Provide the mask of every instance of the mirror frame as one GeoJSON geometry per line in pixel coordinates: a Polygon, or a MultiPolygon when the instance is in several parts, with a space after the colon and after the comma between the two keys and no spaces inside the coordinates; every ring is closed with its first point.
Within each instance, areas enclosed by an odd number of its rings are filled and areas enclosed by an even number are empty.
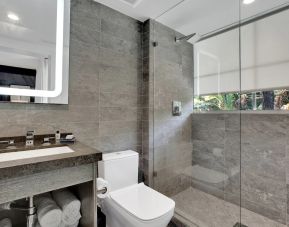
{"type": "Polygon", "coordinates": [[[3,95],[14,95],[21,96],[40,97],[51,98],[59,96],[62,92],[63,69],[64,37],[64,28],[65,6],[65,0],[57,0],[57,13],[56,36],[56,51],[55,74],[55,83],[54,90],[36,90],[28,89],[12,88],[0,87],[0,94],[3,95]]]}

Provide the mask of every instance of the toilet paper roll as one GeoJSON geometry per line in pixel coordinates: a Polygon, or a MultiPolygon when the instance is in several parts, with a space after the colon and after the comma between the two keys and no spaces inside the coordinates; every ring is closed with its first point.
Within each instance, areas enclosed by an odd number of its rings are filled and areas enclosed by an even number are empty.
{"type": "Polygon", "coordinates": [[[107,189],[105,193],[101,193],[97,194],[98,198],[105,198],[108,192],[108,182],[102,178],[97,178],[96,187],[97,187],[97,191],[98,191],[102,190],[106,188],[107,189]]]}

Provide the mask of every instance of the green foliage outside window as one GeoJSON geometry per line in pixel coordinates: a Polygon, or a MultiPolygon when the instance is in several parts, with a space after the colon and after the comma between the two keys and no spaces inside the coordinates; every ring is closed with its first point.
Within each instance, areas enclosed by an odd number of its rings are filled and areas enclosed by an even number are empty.
{"type": "Polygon", "coordinates": [[[235,110],[289,110],[289,90],[285,89],[281,89],[283,90],[260,91],[244,93],[240,94],[241,93],[227,93],[214,95],[200,96],[194,96],[194,109],[200,111],[204,111],[235,110]]]}

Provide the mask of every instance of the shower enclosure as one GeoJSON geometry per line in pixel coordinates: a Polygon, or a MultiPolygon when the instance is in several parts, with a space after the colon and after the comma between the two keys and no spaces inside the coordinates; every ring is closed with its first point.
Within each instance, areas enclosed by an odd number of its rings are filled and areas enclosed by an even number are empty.
{"type": "Polygon", "coordinates": [[[154,20],[147,21],[144,28],[144,88],[149,98],[145,112],[146,130],[144,148],[148,171],[147,181],[152,187],[174,199],[176,203],[174,222],[177,226],[205,226],[240,227],[289,226],[287,218],[288,184],[289,169],[286,164],[287,160],[289,132],[287,128],[289,121],[288,113],[289,105],[289,0],[257,0],[253,1],[225,0],[217,1],[209,0],[181,1],[154,20]]]}

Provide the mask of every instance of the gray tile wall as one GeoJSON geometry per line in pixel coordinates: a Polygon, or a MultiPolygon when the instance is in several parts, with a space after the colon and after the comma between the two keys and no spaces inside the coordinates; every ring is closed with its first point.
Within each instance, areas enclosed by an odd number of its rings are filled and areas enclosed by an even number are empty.
{"type": "Polygon", "coordinates": [[[181,173],[185,168],[191,165],[192,154],[191,131],[191,115],[193,108],[193,45],[187,42],[175,43],[175,36],[182,35],[163,25],[153,21],[146,21],[144,28],[144,84],[144,98],[146,99],[147,107],[144,112],[143,123],[144,136],[143,141],[143,151],[145,155],[146,167],[150,177],[150,183],[154,188],[167,195],[173,195],[185,189],[190,186],[190,180],[181,173]],[[183,105],[183,112],[182,116],[176,117],[172,116],[172,100],[181,101],[183,105]],[[151,43],[156,40],[158,44],[154,49],[151,43]],[[152,171],[157,175],[152,179],[152,171]]]}
{"type": "Polygon", "coordinates": [[[241,165],[241,202],[242,206],[253,211],[285,224],[286,222],[288,194],[286,186],[286,175],[288,180],[289,170],[286,164],[288,161],[288,137],[289,133],[287,127],[289,120],[288,115],[272,114],[231,114],[224,114],[194,114],[192,125],[193,151],[193,164],[198,164],[207,168],[224,173],[229,176],[229,180],[225,181],[220,185],[214,185],[204,182],[198,182],[193,179],[192,184],[196,187],[229,201],[240,204],[240,163],[241,165]]]}
{"type": "Polygon", "coordinates": [[[142,23],[128,17],[91,0],[72,0],[71,7],[70,64],[69,105],[42,105],[0,104],[0,136],[23,135],[28,129],[35,129],[37,134],[54,132],[57,130],[74,132],[79,141],[83,142],[90,146],[105,152],[127,149],[141,150],[141,130],[139,125],[140,111],[140,79],[142,72],[142,63],[141,58],[142,54],[141,39],[142,23]]]}
{"type": "MultiPolygon", "coordinates": [[[[140,119],[141,115],[140,102],[142,63],[141,59],[142,53],[141,40],[142,24],[137,21],[99,4],[91,0],[72,0],[71,17],[70,52],[69,105],[15,104],[0,103],[0,137],[20,135],[24,135],[27,130],[35,130],[37,134],[52,133],[57,130],[73,132],[78,140],[92,147],[105,152],[128,149],[132,149],[141,152],[141,134],[140,119]]],[[[0,217],[10,217],[16,226],[22,226],[21,221],[25,220],[25,215],[18,212],[1,212],[0,217]]],[[[142,158],[140,164],[142,169],[142,158]]]]}

